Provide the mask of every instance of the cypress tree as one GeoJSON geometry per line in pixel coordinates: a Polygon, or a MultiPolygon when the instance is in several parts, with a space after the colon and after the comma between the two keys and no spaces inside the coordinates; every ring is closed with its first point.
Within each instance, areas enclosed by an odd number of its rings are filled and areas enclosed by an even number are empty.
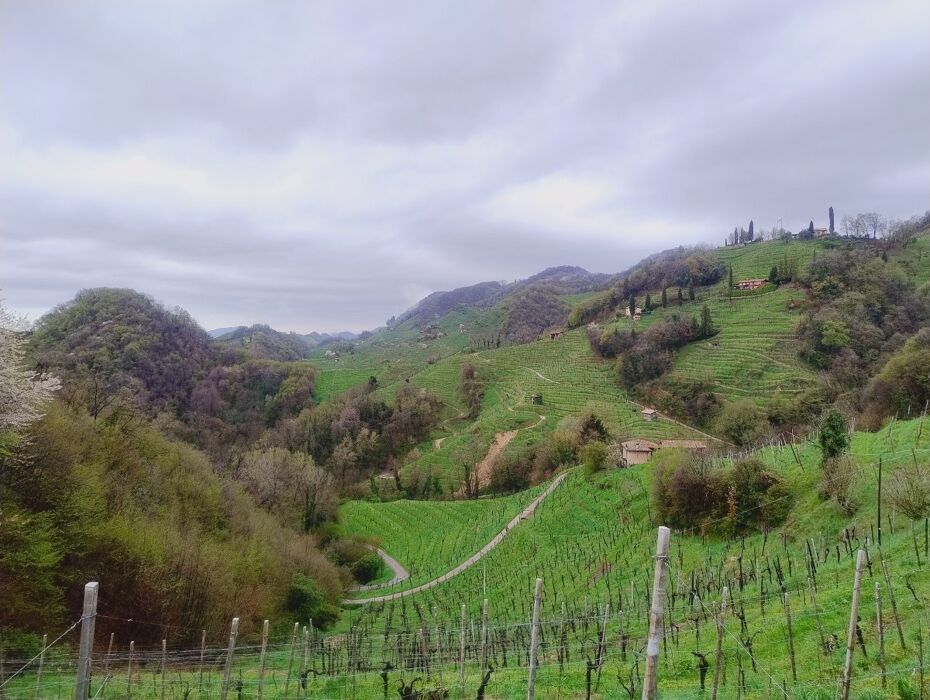
{"type": "Polygon", "coordinates": [[[683,296],[682,289],[679,285],[677,295],[677,303],[680,308],[683,304],[683,296]]]}
{"type": "Polygon", "coordinates": [[[662,288],[661,299],[661,304],[663,308],[667,307],[668,298],[667,300],[667,291],[665,287],[662,288]]]}
{"type": "Polygon", "coordinates": [[[635,295],[631,295],[628,306],[629,310],[630,317],[632,318],[635,313],[636,307],[635,295]]]}
{"type": "Polygon", "coordinates": [[[747,237],[749,242],[754,240],[754,224],[753,220],[750,220],[749,224],[748,235],[747,237]]]}
{"type": "Polygon", "coordinates": [[[695,291],[695,287],[693,281],[693,280],[689,281],[688,292],[689,301],[694,301],[696,297],[695,291]]]}
{"type": "Polygon", "coordinates": [[[829,223],[829,232],[832,236],[835,232],[835,219],[834,210],[832,206],[830,206],[828,211],[829,223]]]}
{"type": "Polygon", "coordinates": [[[734,285],[733,274],[732,264],[730,264],[729,267],[728,284],[731,289],[732,289],[734,285]]]}
{"type": "Polygon", "coordinates": [[[644,310],[649,313],[652,309],[652,304],[651,295],[648,293],[646,294],[644,310]]]}
{"type": "Polygon", "coordinates": [[[811,237],[813,237],[814,233],[814,225],[812,219],[809,224],[808,231],[811,237]]]}
{"type": "Polygon", "coordinates": [[[713,324],[711,313],[708,306],[706,304],[702,306],[700,330],[702,338],[708,338],[715,334],[716,330],[713,324]]]}

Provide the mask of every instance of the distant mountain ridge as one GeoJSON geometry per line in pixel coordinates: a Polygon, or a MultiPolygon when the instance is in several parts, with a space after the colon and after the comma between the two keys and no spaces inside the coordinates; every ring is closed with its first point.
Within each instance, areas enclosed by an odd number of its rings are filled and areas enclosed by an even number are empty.
{"type": "Polygon", "coordinates": [[[507,297],[534,287],[546,287],[558,295],[573,294],[605,290],[616,281],[620,274],[592,273],[578,266],[557,266],[548,268],[525,279],[509,283],[497,281],[484,282],[447,291],[434,292],[397,317],[391,325],[412,321],[417,326],[423,326],[436,320],[457,309],[486,309],[507,297]]]}

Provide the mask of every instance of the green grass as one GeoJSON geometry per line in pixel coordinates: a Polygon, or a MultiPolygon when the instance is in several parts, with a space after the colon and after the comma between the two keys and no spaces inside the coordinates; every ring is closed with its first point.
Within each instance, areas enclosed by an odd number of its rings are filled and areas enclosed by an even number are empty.
{"type": "MultiPolygon", "coordinates": [[[[789,680],[791,694],[833,684],[842,660],[842,651],[820,652],[817,614],[827,634],[844,639],[852,579],[852,558],[838,538],[846,530],[855,531],[855,548],[870,538],[875,517],[875,463],[882,457],[887,485],[896,469],[916,459],[925,463],[930,452],[930,425],[921,432],[920,421],[910,421],[874,434],[856,433],[851,447],[862,468],[855,492],[861,507],[853,517],[844,516],[835,505],[817,497],[819,450],[811,443],[798,446],[799,467],[790,448],[765,449],[760,456],[789,482],[797,501],[787,524],[766,537],[757,533],[735,541],[677,532],[672,536],[669,613],[678,639],[667,643],[668,658],[661,671],[665,697],[697,697],[695,656],[697,626],[701,627],[701,645],[705,653],[713,646],[713,624],[700,618],[700,603],[689,600],[692,574],[707,607],[719,599],[719,583],[729,582],[737,609],[744,611],[761,671],[746,673],[751,697],[774,697],[770,683],[789,680]],[[800,685],[792,684],[785,642],[786,626],[775,569],[781,566],[791,601],[800,685]],[[817,610],[811,598],[805,555],[808,538],[817,551],[817,610]],[[737,578],[741,566],[746,578],[741,585],[737,578]]],[[[587,478],[578,471],[542,505],[535,518],[521,525],[478,565],[436,588],[397,602],[371,605],[352,615],[357,630],[375,630],[410,623],[416,606],[428,626],[454,626],[463,602],[473,620],[479,613],[481,599],[487,595],[496,623],[528,620],[534,577],[544,578],[543,616],[558,619],[564,602],[569,617],[591,616],[607,599],[626,616],[625,628],[637,649],[645,634],[655,532],[649,513],[650,468],[646,465],[587,478]]],[[[924,604],[930,592],[930,571],[924,551],[923,527],[913,533],[909,521],[887,508],[883,552],[891,566],[895,593],[909,649],[901,650],[895,635],[888,598],[885,602],[885,631],[889,666],[903,674],[916,665],[914,634],[926,615],[924,604]],[[921,600],[913,598],[905,584],[910,583],[921,600]]],[[[879,687],[875,658],[874,583],[879,580],[878,550],[873,541],[870,549],[874,570],[866,574],[863,592],[862,624],[869,658],[858,657],[859,689],[879,687]]],[[[733,678],[740,624],[736,616],[728,616],[726,647],[733,678]]],[[[614,622],[609,637],[613,650],[617,648],[620,622],[614,622]]],[[[453,524],[445,536],[457,538],[453,524]]],[[[630,668],[626,665],[617,660],[612,668],[630,668]]],[[[580,673],[570,682],[580,688],[580,673]]],[[[733,680],[725,697],[733,697],[733,680]]]]}
{"type": "Polygon", "coordinates": [[[476,500],[427,502],[403,500],[384,503],[353,501],[344,505],[339,511],[340,521],[347,532],[368,537],[375,533],[380,547],[403,564],[410,574],[409,580],[389,589],[381,589],[352,596],[378,595],[411,588],[439,576],[464,561],[488,542],[544,488],[540,486],[511,496],[476,500]]]}

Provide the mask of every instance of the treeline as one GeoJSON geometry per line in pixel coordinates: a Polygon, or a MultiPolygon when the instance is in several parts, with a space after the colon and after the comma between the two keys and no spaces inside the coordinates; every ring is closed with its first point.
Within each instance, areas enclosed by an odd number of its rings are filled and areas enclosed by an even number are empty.
{"type": "Polygon", "coordinates": [[[807,291],[808,309],[799,325],[798,335],[802,343],[801,357],[822,372],[821,388],[827,401],[835,403],[849,416],[860,416],[866,424],[875,427],[890,415],[904,416],[918,414],[930,399],[930,386],[927,382],[924,363],[928,341],[926,333],[917,333],[930,322],[930,285],[919,286],[893,261],[889,262],[887,251],[856,249],[830,252],[815,259],[808,266],[801,280],[807,291]]]}
{"type": "Polygon", "coordinates": [[[726,272],[726,266],[710,252],[704,249],[681,247],[650,256],[623,275],[619,282],[605,292],[576,305],[569,314],[568,325],[574,327],[604,319],[616,310],[625,308],[630,299],[651,290],[673,287],[685,288],[710,285],[720,281],[726,272]]]}
{"type": "MultiPolygon", "coordinates": [[[[61,375],[62,386],[48,416],[15,440],[0,416],[0,595],[12,602],[0,626],[34,629],[75,609],[65,590],[80,590],[75,582],[99,576],[123,596],[111,612],[124,618],[153,619],[219,631],[232,608],[248,619],[283,613],[312,617],[318,627],[336,619],[340,594],[354,579],[364,582],[378,575],[382,564],[363,543],[343,535],[334,519],[341,495],[363,494],[370,477],[400,460],[413,445],[425,439],[441,415],[442,403],[434,394],[407,385],[389,403],[377,395],[377,379],[320,406],[314,400],[316,369],[311,363],[252,359],[247,353],[215,343],[183,311],[167,309],[131,290],[87,290],[42,319],[25,349],[22,334],[3,333],[1,339],[17,351],[0,353],[4,378],[16,363],[61,375]]],[[[4,399],[0,414],[18,402],[4,399]]]]}

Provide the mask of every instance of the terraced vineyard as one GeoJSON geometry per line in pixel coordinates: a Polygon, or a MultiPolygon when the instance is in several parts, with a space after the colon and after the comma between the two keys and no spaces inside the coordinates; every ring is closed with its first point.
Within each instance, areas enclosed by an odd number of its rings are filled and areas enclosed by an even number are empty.
{"type": "Polygon", "coordinates": [[[541,491],[542,485],[511,496],[476,500],[432,502],[402,500],[386,503],[376,503],[357,501],[347,503],[340,510],[340,521],[347,532],[364,536],[376,535],[379,546],[403,564],[410,574],[409,579],[394,587],[358,593],[355,597],[378,595],[412,588],[438,576],[464,561],[489,541],[541,491]]]}
{"type": "MultiPolygon", "coordinates": [[[[888,480],[897,468],[930,456],[930,432],[917,419],[874,434],[855,433],[851,449],[861,465],[854,496],[861,508],[850,518],[816,495],[819,452],[814,444],[764,450],[759,455],[788,480],[797,502],[789,520],[778,532],[732,540],[677,532],[673,536],[669,581],[669,617],[661,672],[663,697],[698,698],[698,651],[712,659],[714,632],[711,616],[723,585],[729,585],[732,598],[725,625],[724,648],[731,678],[723,697],[736,697],[736,683],[745,683],[744,697],[832,698],[843,657],[842,643],[848,618],[854,549],[867,548],[870,562],[863,588],[862,641],[868,654],[857,658],[857,697],[867,697],[866,688],[881,698],[881,672],[876,655],[874,584],[879,582],[888,595],[879,560],[887,559],[906,645],[897,639],[886,596],[884,626],[889,686],[913,687],[921,658],[917,653],[917,630],[923,625],[930,580],[923,523],[916,529],[903,516],[887,513],[882,550],[875,547],[875,465],[880,457],[888,480]],[[791,660],[786,644],[788,630],[782,597],[787,592],[793,616],[791,636],[798,667],[798,682],[792,682],[791,660]]],[[[482,598],[489,599],[493,664],[498,670],[494,697],[508,697],[525,687],[522,670],[502,667],[505,644],[521,639],[510,624],[530,619],[532,583],[538,575],[544,579],[543,616],[548,631],[539,683],[550,692],[572,688],[567,697],[579,697],[584,684],[582,659],[591,658],[603,628],[596,622],[608,601],[612,604],[606,634],[613,661],[603,697],[624,697],[614,676],[633,673],[646,638],[655,529],[649,514],[649,465],[587,477],[577,472],[545,502],[532,520],[523,523],[477,566],[436,588],[397,602],[370,605],[353,614],[352,629],[363,636],[387,629],[456,629],[464,603],[468,620],[479,620],[482,598]],[[569,635],[573,663],[558,664],[558,624],[561,619],[588,621],[569,635]]],[[[478,682],[472,669],[469,682],[478,682]]]]}
{"type": "MultiPolygon", "coordinates": [[[[580,415],[587,407],[594,406],[606,417],[615,439],[637,437],[655,439],[698,436],[696,432],[668,420],[643,421],[639,407],[617,386],[612,365],[598,360],[592,354],[582,330],[574,330],[555,341],[545,340],[466,355],[460,354],[446,358],[410,378],[410,384],[430,389],[440,395],[450,408],[450,417],[456,416],[462,408],[456,390],[461,364],[469,360],[477,367],[488,388],[479,418],[468,425],[451,419],[434,438],[446,437],[438,450],[433,441],[420,446],[420,457],[406,468],[434,470],[456,488],[461,475],[460,455],[470,446],[475,447],[470,456],[484,453],[498,432],[521,429],[504,454],[521,450],[555,428],[561,418],[580,415]],[[542,396],[542,405],[531,404],[534,393],[542,396]]],[[[405,382],[398,382],[383,389],[386,398],[397,391],[405,382]]]]}

